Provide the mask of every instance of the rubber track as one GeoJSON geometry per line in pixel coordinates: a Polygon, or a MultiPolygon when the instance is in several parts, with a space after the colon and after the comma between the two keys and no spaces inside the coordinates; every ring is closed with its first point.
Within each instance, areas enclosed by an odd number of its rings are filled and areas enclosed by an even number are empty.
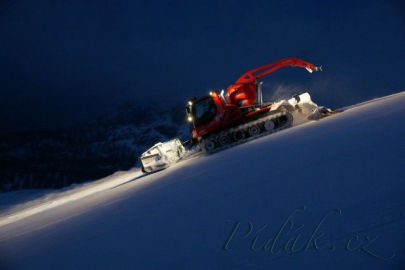
{"type": "MultiPolygon", "coordinates": [[[[230,136],[231,133],[241,131],[246,129],[254,125],[258,124],[263,123],[269,120],[276,119],[284,115],[288,116],[288,122],[287,122],[278,128],[274,129],[270,131],[266,131],[262,132],[255,136],[251,136],[247,138],[233,142],[229,144],[222,146],[217,147],[210,151],[203,149],[206,153],[211,154],[230,148],[264,136],[272,134],[292,126],[293,119],[292,115],[288,112],[280,112],[271,115],[267,117],[261,118],[255,121],[243,124],[235,128],[232,128],[226,132],[220,134],[223,135],[230,136]]],[[[209,139],[210,137],[206,138],[209,139]]]]}

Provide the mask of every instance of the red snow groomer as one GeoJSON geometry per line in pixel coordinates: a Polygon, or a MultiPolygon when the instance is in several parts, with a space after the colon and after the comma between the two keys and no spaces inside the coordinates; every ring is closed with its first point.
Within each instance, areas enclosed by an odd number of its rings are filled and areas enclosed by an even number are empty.
{"type": "Polygon", "coordinates": [[[245,73],[233,84],[228,87],[225,94],[223,90],[220,94],[214,91],[210,92],[208,96],[192,100],[188,102],[186,109],[187,118],[190,124],[193,141],[198,141],[206,152],[211,153],[248,140],[281,130],[292,125],[293,119],[292,111],[300,109],[299,104],[313,103],[308,93],[294,96],[291,100],[276,103],[268,102],[263,102],[262,95],[262,82],[258,82],[259,79],[281,68],[288,66],[295,66],[304,68],[310,72],[323,70],[321,68],[303,60],[298,58],[286,58],[251,70],[245,73]]]}

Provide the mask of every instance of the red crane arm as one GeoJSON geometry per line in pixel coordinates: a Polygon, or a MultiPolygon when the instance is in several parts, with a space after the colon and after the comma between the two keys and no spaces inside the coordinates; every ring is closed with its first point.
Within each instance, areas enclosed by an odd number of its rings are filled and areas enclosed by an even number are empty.
{"type": "Polygon", "coordinates": [[[322,67],[318,67],[310,63],[298,58],[291,57],[289,58],[285,58],[280,60],[251,70],[243,74],[236,82],[236,84],[240,84],[254,82],[258,79],[269,74],[270,73],[287,66],[296,66],[306,68],[309,72],[322,70],[322,67]],[[259,72],[262,73],[255,74],[259,72]]]}

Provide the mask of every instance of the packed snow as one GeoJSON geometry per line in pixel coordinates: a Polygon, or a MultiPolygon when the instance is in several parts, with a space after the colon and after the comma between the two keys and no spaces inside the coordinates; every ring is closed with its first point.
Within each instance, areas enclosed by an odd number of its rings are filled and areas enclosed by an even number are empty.
{"type": "Polygon", "coordinates": [[[74,185],[56,192],[51,192],[42,190],[36,191],[31,190],[27,192],[21,191],[10,192],[10,194],[5,194],[1,201],[4,201],[4,208],[0,215],[0,227],[27,217],[64,204],[84,198],[98,192],[117,187],[142,175],[139,169],[134,169],[127,172],[118,172],[108,177],[104,178],[92,183],[78,185],[74,185]],[[23,195],[36,198],[29,201],[24,200],[20,193],[23,193],[23,195]],[[23,200],[19,204],[19,200],[23,200]]]}
{"type": "Polygon", "coordinates": [[[306,269],[310,267],[317,269],[398,269],[404,264],[405,204],[403,196],[405,189],[403,172],[405,144],[403,139],[405,134],[405,91],[397,94],[348,108],[343,112],[318,121],[314,121],[279,132],[212,155],[201,155],[176,164],[168,169],[147,175],[136,170],[121,172],[97,182],[56,193],[7,209],[0,214],[0,269],[210,269],[306,269]]]}

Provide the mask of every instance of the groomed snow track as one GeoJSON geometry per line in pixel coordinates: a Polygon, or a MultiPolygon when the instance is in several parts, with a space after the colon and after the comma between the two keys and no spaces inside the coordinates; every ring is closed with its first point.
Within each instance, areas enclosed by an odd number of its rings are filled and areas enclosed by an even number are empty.
{"type": "MultiPolygon", "coordinates": [[[[347,109],[343,112],[321,120],[293,127],[212,155],[202,155],[180,162],[165,170],[143,176],[136,169],[69,191],[68,198],[63,195],[39,202],[45,207],[39,211],[27,211],[39,205],[8,214],[17,215],[25,211],[25,215],[0,225],[0,269],[256,269],[327,269],[331,270],[360,268],[365,269],[402,269],[405,233],[405,185],[403,172],[405,144],[405,91],[347,109]],[[290,244],[298,239],[293,252],[290,244]]],[[[7,220],[7,216],[0,215],[0,223],[7,220]]]]}

